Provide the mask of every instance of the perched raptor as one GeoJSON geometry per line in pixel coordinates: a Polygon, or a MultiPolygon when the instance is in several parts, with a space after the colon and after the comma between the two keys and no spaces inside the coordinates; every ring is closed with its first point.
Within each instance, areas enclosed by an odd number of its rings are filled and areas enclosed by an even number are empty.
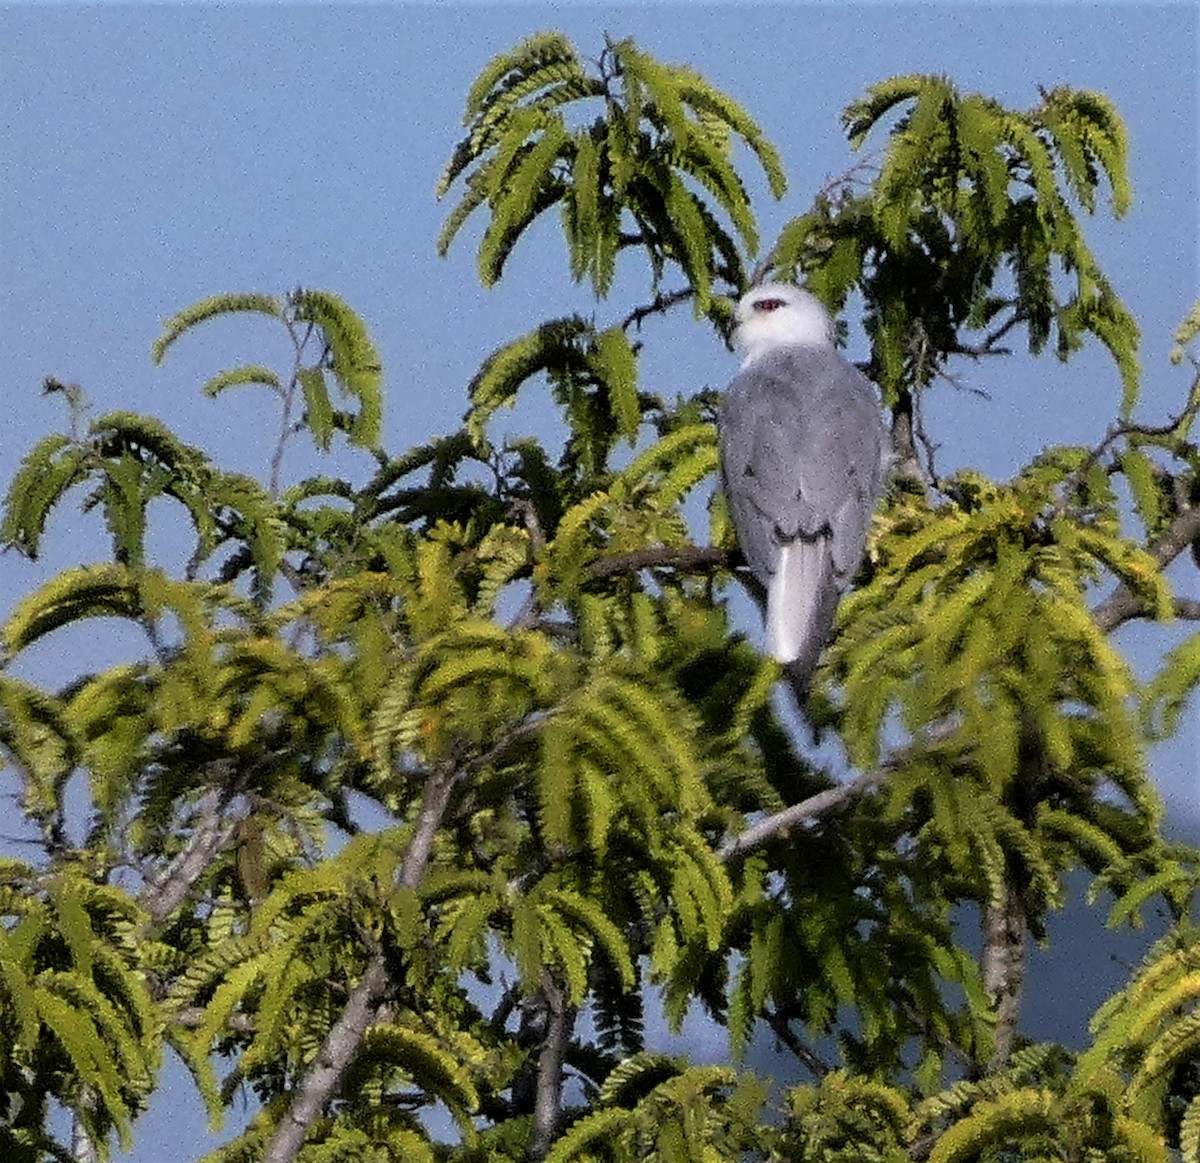
{"type": "Polygon", "coordinates": [[[763,284],[744,294],[737,307],[735,339],[746,354],[740,370],[724,395],[718,417],[723,483],[739,544],[753,574],[766,590],[766,648],[803,687],[815,668],[832,624],[838,602],[861,562],[870,521],[883,484],[888,444],[873,384],[837,352],[832,319],[814,295],[791,285],[763,284]]]}

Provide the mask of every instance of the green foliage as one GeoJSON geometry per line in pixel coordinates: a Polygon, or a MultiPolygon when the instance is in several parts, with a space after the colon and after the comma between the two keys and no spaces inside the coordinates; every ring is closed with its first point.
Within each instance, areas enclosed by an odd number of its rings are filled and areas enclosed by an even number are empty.
{"type": "Polygon", "coordinates": [[[346,428],[351,443],[369,449],[378,447],[382,414],[382,368],[378,354],[362,321],[339,297],[328,292],[313,290],[297,290],[289,297],[288,304],[294,322],[310,324],[318,329],[324,340],[325,352],[322,362],[309,372],[309,378],[317,382],[304,384],[304,394],[314,435],[319,445],[328,445],[329,408],[327,394],[318,378],[322,366],[329,369],[344,394],[358,403],[358,410],[346,428]]]}
{"type": "Polygon", "coordinates": [[[285,330],[289,363],[242,363],[202,385],[219,407],[229,387],[265,387],[280,419],[265,482],[224,468],[153,418],[118,411],[88,420],[80,389],[47,380],[69,407],[70,432],[38,441],[11,482],[0,519],[2,545],[36,558],[69,494],[105,521],[111,558],[59,572],[17,603],[0,628],[0,754],[39,859],[0,862],[0,1143],[15,1161],[68,1157],[51,1133],[57,1103],[102,1156],[128,1137],[155,1088],[164,1039],[188,1065],[215,1124],[249,1091],[259,1105],[212,1163],[275,1158],[293,1127],[304,1133],[286,1160],[722,1160],[869,1163],[1200,1159],[1200,952],[1191,916],[1200,856],[1166,840],[1144,757],[1150,738],[1173,730],[1200,677],[1200,646],[1184,638],[1141,686],[1111,636],[1119,624],[1191,612],[1175,595],[1165,567],[1195,538],[1198,462],[1189,438],[1200,382],[1169,424],[1135,424],[1137,328],[1087,249],[1076,210],[1129,206],[1125,129],[1100,95],[1058,88],[1021,114],[936,77],[899,77],[872,87],[843,118],[853,149],[887,132],[877,174],[851,171],[783,229],[762,269],[799,274],[833,307],[861,292],[874,375],[903,435],[919,396],[953,355],[989,351],[1020,325],[1034,354],[1052,341],[1063,358],[1091,334],[1109,348],[1122,380],[1118,418],[1091,449],[1051,447],[1005,482],[921,471],[915,449],[878,515],[868,557],[803,707],[815,736],[830,736],[863,777],[845,788],[818,767],[776,685],[780,669],[732,627],[727,596],[741,566],[719,496],[709,508],[714,546],[696,545],[697,503],[718,469],[713,392],[657,396],[639,366],[644,321],[686,300],[723,334],[760,239],[737,151],[748,149],[777,198],[786,186],[778,157],[744,109],[687,67],[662,64],[628,41],[609,41],[593,67],[559,33],[540,33],[494,59],[476,80],[439,195],[462,183],[438,249],[480,211],[479,277],[491,287],[533,221],[558,206],[572,277],[605,298],[624,250],[645,257],[648,301],[614,322],[573,316],[535,324],[482,360],[462,428],[395,456],[381,449],[384,373],[364,321],[328,291],[215,296],[166,322],[153,361],[201,322],[256,313],[285,330]],[[1117,927],[1163,913],[1173,924],[1126,989],[1096,1016],[1093,1044],[1079,1056],[1024,1040],[995,965],[1021,963],[1080,868],[1117,927]],[[777,1097],[741,1066],[698,1066],[647,1047],[646,1001],[676,1030],[697,1010],[726,1030],[736,1056],[769,1028],[813,1078],[777,1097]],[[145,638],[116,666],[65,665],[46,690],[19,668],[92,618],[121,618],[145,638]],[[496,414],[544,379],[562,440],[492,434],[496,414]],[[286,451],[297,434],[327,454],[341,433],[364,466],[356,477],[286,478],[286,451]],[[179,577],[147,558],[163,497],[181,505],[196,546],[179,577]],[[984,954],[961,932],[967,904],[985,920],[984,954]]]}
{"type": "Polygon", "coordinates": [[[498,408],[514,404],[520,386],[538,373],[549,374],[556,403],[564,409],[573,436],[570,452],[589,476],[598,473],[619,438],[635,444],[642,418],[643,405],[637,393],[637,367],[633,350],[623,328],[617,327],[599,331],[577,316],[542,324],[535,331],[505,345],[488,358],[471,385],[471,408],[467,415],[467,431],[478,446],[485,446],[485,424],[498,408]]]}
{"type": "Polygon", "coordinates": [[[230,387],[248,384],[264,385],[284,401],[285,422],[290,416],[294,395],[299,388],[305,408],[304,422],[319,449],[327,451],[334,428],[344,430],[352,444],[371,450],[378,447],[382,414],[382,365],[363,322],[340,297],[326,291],[297,289],[284,298],[252,293],[215,296],[198,302],[167,321],[151,351],[154,364],[161,363],[169,348],[185,333],[204,321],[244,312],[259,313],[278,320],[287,331],[298,358],[288,383],[270,369],[254,363],[219,373],[203,385],[204,394],[213,398],[230,387]],[[324,371],[331,371],[342,394],[357,404],[357,411],[351,414],[335,413],[324,380],[324,371]],[[315,362],[304,362],[304,351],[314,339],[319,350],[315,362]]]}
{"type": "Polygon", "coordinates": [[[1200,301],[1197,301],[1180,324],[1173,337],[1174,345],[1170,354],[1171,362],[1177,364],[1183,361],[1186,347],[1200,332],[1200,301]]]}
{"type": "Polygon", "coordinates": [[[726,1067],[689,1067],[686,1062],[659,1054],[647,1054],[629,1059],[612,1072],[601,1091],[596,1109],[571,1126],[546,1157],[548,1163],[569,1163],[576,1160],[629,1160],[646,1157],[680,1163],[686,1160],[714,1161],[742,1157],[742,1152],[755,1148],[760,1136],[756,1122],[767,1088],[749,1075],[740,1076],[726,1067]]]}
{"type": "Polygon", "coordinates": [[[187,332],[207,320],[237,313],[257,313],[282,320],[284,316],[284,306],[278,298],[258,293],[233,293],[209,297],[194,304],[180,312],[164,323],[162,333],[152,346],[151,357],[155,366],[161,363],[168,349],[187,332]]]}
{"type": "Polygon", "coordinates": [[[608,41],[596,75],[587,72],[570,42],[556,32],[529,37],[510,52],[499,54],[483,71],[468,96],[464,118],[467,134],[456,148],[436,187],[440,198],[461,178],[466,189],[444,225],[437,247],[443,255],[469,216],[485,205],[491,213],[477,252],[480,278],[485,286],[495,285],[516,242],[537,217],[560,203],[573,278],[588,278],[598,297],[607,295],[621,249],[641,247],[658,279],[668,265],[678,266],[693,291],[697,316],[711,312],[715,278],[740,291],[747,281],[737,244],[753,255],[759,240],[747,190],[733,163],[733,139],[740,138],[756,156],[776,197],[781,197],[787,185],[778,155],[743,108],[687,66],[660,64],[629,41],[608,41]]]}
{"type": "Polygon", "coordinates": [[[1123,414],[1131,412],[1138,392],[1137,325],[1100,269],[1086,242],[1070,201],[1091,215],[1102,180],[1108,184],[1112,211],[1119,217],[1129,208],[1128,144],[1123,123],[1108,100],[1098,93],[1062,87],[1043,93],[1040,105],[1020,113],[979,94],[963,95],[942,76],[912,75],[882,81],[846,109],[842,120],[852,147],[859,150],[887,119],[893,119],[876,173],[859,193],[856,169],[784,228],[770,258],[781,274],[803,273],[815,293],[837,307],[857,283],[866,301],[865,326],[873,344],[872,375],[890,402],[932,382],[939,366],[956,353],[995,350],[1001,337],[1017,325],[1026,328],[1030,353],[1039,353],[1053,336],[1059,359],[1066,359],[1091,334],[1109,350],[1120,374],[1123,414]]]}
{"type": "Polygon", "coordinates": [[[120,889],[93,884],[82,867],[64,868],[53,876],[39,877],[35,870],[7,860],[0,872],[0,1032],[5,1049],[0,1074],[9,1113],[2,1125],[7,1157],[17,1163],[42,1159],[47,1152],[62,1151],[45,1129],[49,1103],[54,1100],[76,1111],[84,1131],[100,1143],[115,1130],[126,1150],[130,1146],[132,1118],[144,1108],[154,1088],[160,1061],[163,1022],[138,971],[138,909],[120,889]]]}

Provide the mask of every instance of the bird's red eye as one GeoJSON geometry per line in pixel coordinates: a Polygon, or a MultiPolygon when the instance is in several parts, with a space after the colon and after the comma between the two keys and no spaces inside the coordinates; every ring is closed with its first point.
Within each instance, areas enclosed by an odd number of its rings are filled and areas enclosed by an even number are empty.
{"type": "Polygon", "coordinates": [[[777,298],[772,298],[755,301],[754,307],[757,311],[772,312],[786,305],[785,300],[777,298]]]}

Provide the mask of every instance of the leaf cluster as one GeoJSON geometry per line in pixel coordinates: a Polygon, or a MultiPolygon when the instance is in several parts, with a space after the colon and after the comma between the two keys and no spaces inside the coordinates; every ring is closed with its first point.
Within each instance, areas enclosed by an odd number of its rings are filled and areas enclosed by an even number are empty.
{"type": "Polygon", "coordinates": [[[787,187],[778,155],[743,108],[687,66],[661,64],[627,40],[607,40],[597,72],[588,72],[572,45],[558,32],[534,35],[487,64],[468,95],[463,119],[466,130],[437,184],[439,198],[461,179],[466,189],[444,225],[437,247],[443,254],[472,213],[486,206],[490,216],[478,249],[479,276],[485,287],[496,283],[515,244],[537,217],[560,205],[573,279],[588,279],[598,297],[611,288],[618,255],[625,249],[640,249],[650,265],[655,288],[668,267],[678,267],[693,291],[697,316],[711,312],[714,279],[739,291],[747,282],[739,245],[752,255],[759,239],[747,189],[734,165],[733,144],[740,138],[758,160],[776,197],[787,187]]]}
{"type": "Polygon", "coordinates": [[[871,374],[890,403],[928,384],[953,354],[984,355],[1000,351],[999,341],[1014,328],[1024,328],[1031,354],[1040,353],[1052,338],[1057,356],[1065,360],[1090,335],[1106,346],[1120,373],[1124,413],[1130,412],[1138,392],[1137,325],[1091,254],[1072,203],[1088,214],[1095,212],[1102,185],[1107,185],[1114,214],[1121,217],[1131,203],[1126,130],[1113,105],[1100,93],[1063,87],[1042,93],[1038,106],[1018,112],[980,94],[962,94],[943,76],[910,74],[880,82],[845,110],[842,123],[855,150],[892,120],[869,182],[854,168],[818,196],[812,209],[792,220],[781,233],[769,262],[782,275],[804,274],[810,287],[827,302],[839,307],[853,288],[861,289],[865,302],[864,324],[872,343],[871,374]]]}

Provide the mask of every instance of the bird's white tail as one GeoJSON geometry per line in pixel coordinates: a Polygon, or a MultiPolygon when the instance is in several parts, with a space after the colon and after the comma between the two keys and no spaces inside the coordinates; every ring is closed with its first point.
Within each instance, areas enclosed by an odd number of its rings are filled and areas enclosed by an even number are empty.
{"type": "Polygon", "coordinates": [[[831,627],[840,594],[833,575],[830,539],[824,535],[810,540],[800,538],[782,545],[768,588],[765,625],[767,650],[780,664],[789,664],[807,674],[815,668],[831,627]]]}

